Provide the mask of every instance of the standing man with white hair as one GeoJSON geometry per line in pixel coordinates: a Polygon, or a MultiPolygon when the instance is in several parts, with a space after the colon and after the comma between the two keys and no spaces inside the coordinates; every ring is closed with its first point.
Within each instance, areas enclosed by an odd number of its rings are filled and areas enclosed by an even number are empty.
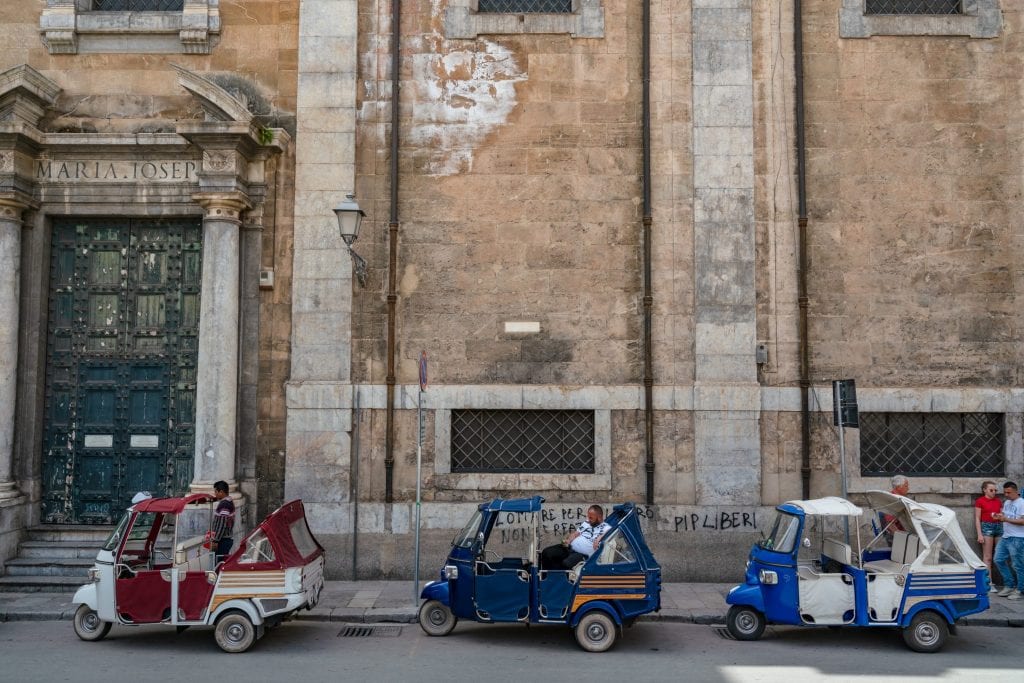
{"type": "Polygon", "coordinates": [[[908,496],[910,489],[910,481],[905,475],[895,475],[891,480],[891,493],[902,496],[908,496]]]}
{"type": "MultiPolygon", "coordinates": [[[[884,513],[880,513],[883,534],[890,543],[892,542],[892,535],[894,531],[905,531],[898,519],[891,515],[884,513]]],[[[896,495],[907,496],[910,490],[910,481],[905,475],[894,475],[891,480],[891,488],[890,492],[896,495]]]]}

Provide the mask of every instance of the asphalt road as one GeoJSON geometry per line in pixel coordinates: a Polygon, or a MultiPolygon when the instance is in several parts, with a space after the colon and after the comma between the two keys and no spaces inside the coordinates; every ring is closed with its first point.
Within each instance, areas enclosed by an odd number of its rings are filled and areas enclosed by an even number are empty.
{"type": "Polygon", "coordinates": [[[177,635],[172,627],[114,627],[107,639],[92,644],[77,640],[69,622],[0,622],[0,680],[9,681],[216,681],[360,681],[573,681],[699,681],[741,683],[760,681],[858,681],[936,681],[1019,680],[1024,657],[1024,629],[964,626],[940,654],[924,655],[908,651],[896,631],[769,628],[761,642],[736,642],[720,636],[720,627],[687,624],[646,622],[634,626],[608,653],[588,654],[578,648],[568,628],[459,624],[450,636],[430,639],[415,625],[388,625],[400,635],[339,637],[345,623],[291,622],[268,634],[247,653],[227,656],[216,647],[210,630],[192,629],[177,635]]]}

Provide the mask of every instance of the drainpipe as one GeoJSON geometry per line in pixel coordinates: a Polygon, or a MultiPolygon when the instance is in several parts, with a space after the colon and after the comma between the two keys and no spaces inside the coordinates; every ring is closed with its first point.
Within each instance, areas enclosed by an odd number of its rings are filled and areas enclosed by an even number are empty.
{"type": "Polygon", "coordinates": [[[806,174],[806,150],[804,128],[804,88],[802,22],[802,0],[794,0],[795,120],[796,136],[798,202],[798,280],[800,375],[799,382],[801,397],[801,465],[802,495],[804,499],[810,499],[810,419],[809,400],[810,372],[808,318],[809,300],[807,290],[807,225],[806,174]]]}
{"type": "Polygon", "coordinates": [[[643,254],[643,296],[644,374],[643,379],[644,389],[646,476],[646,504],[654,504],[654,430],[652,336],[652,309],[653,305],[651,265],[651,237],[652,215],[651,189],[650,96],[650,44],[651,0],[644,0],[643,6],[642,51],[642,183],[643,205],[642,230],[643,254]]]}
{"type": "Polygon", "coordinates": [[[399,223],[398,214],[398,198],[399,106],[400,74],[400,22],[401,0],[392,0],[391,35],[391,70],[392,74],[390,156],[390,211],[388,245],[387,344],[386,407],[385,462],[385,502],[390,504],[393,500],[394,438],[395,350],[396,307],[397,299],[397,244],[399,223]]]}

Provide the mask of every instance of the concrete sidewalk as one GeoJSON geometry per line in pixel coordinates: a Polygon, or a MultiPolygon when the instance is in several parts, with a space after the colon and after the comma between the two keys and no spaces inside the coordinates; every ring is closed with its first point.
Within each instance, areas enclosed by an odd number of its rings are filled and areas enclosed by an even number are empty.
{"type": "MultiPolygon", "coordinates": [[[[327,581],[317,609],[298,613],[298,619],[355,623],[386,622],[415,622],[419,599],[414,600],[412,581],[327,581]]],[[[663,585],[661,611],[647,615],[642,619],[709,624],[723,624],[728,606],[723,598],[734,584],[700,583],[668,583],[663,585]]],[[[70,620],[76,607],[71,603],[73,593],[0,593],[0,621],[25,621],[70,620]]],[[[1024,626],[1024,600],[1012,601],[992,595],[990,610],[961,619],[960,624],[986,626],[1024,626]]]]}

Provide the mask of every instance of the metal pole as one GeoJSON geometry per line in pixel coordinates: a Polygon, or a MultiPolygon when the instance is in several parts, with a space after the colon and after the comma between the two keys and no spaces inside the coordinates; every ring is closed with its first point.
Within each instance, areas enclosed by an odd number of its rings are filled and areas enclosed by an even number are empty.
{"type": "MultiPolygon", "coordinates": [[[[842,407],[840,401],[840,383],[833,383],[833,393],[834,409],[839,417],[838,421],[841,474],[841,486],[842,496],[845,500],[848,496],[847,485],[846,464],[845,441],[844,435],[842,407]]],[[[845,517],[845,541],[848,545],[850,540],[849,523],[849,517],[845,517]]]]}
{"type": "Polygon", "coordinates": [[[422,443],[423,439],[423,423],[422,402],[423,392],[421,383],[421,388],[418,394],[418,430],[416,476],[415,528],[414,578],[413,605],[417,604],[419,599],[419,585],[420,541],[421,484],[422,443]]]}
{"type": "Polygon", "coordinates": [[[352,446],[352,479],[350,494],[353,506],[352,533],[352,558],[351,577],[353,581],[357,580],[358,540],[359,496],[359,464],[360,450],[359,429],[361,420],[360,401],[360,394],[357,387],[355,393],[352,446]]]}

